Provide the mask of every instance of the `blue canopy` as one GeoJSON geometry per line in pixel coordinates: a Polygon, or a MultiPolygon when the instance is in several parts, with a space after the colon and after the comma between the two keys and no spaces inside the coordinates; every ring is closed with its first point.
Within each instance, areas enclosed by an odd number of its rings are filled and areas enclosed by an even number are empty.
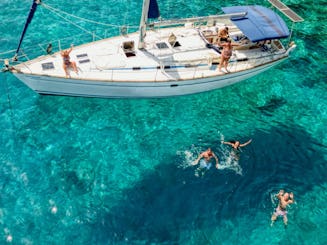
{"type": "Polygon", "coordinates": [[[290,35],[289,29],[283,19],[270,9],[262,6],[255,5],[251,6],[243,6],[225,7],[221,9],[227,14],[230,14],[244,12],[248,13],[244,17],[232,18],[231,19],[236,26],[253,42],[265,40],[285,38],[290,35]]]}

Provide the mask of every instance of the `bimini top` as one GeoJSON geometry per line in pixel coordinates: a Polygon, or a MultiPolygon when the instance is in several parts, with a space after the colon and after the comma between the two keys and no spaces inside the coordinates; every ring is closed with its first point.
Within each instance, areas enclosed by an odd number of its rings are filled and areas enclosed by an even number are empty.
{"type": "Polygon", "coordinates": [[[245,6],[225,7],[221,9],[227,14],[244,12],[248,13],[243,17],[231,19],[236,26],[253,42],[265,40],[285,38],[289,36],[290,34],[289,30],[286,24],[282,18],[270,9],[262,6],[255,5],[253,6],[245,6]]]}

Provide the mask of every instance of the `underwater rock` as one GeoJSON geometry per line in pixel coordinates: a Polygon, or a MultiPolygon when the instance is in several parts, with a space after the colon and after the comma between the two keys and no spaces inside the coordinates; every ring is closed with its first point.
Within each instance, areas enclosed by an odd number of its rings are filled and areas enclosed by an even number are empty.
{"type": "Polygon", "coordinates": [[[274,111],[282,106],[288,102],[283,98],[271,98],[265,105],[257,107],[261,112],[271,114],[269,113],[273,113],[274,111]]]}

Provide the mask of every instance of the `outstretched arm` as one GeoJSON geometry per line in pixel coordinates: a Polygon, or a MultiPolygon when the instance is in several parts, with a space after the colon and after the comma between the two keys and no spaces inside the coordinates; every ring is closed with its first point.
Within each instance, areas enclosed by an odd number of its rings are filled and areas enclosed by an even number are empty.
{"type": "Polygon", "coordinates": [[[251,139],[245,143],[241,144],[240,143],[240,147],[243,147],[251,143],[252,141],[252,139],[251,139]]]}
{"type": "Polygon", "coordinates": [[[219,161],[217,156],[213,153],[213,157],[215,158],[216,162],[216,167],[218,170],[219,165],[219,161]]]}
{"type": "Polygon", "coordinates": [[[233,146],[233,143],[229,142],[222,141],[223,144],[225,144],[233,146]]]}
{"type": "Polygon", "coordinates": [[[73,48],[73,45],[71,45],[71,47],[65,51],[66,50],[61,50],[61,52],[60,52],[62,56],[67,55],[69,55],[73,48]]]}
{"type": "Polygon", "coordinates": [[[197,165],[202,157],[203,157],[203,156],[202,152],[194,162],[192,162],[192,165],[197,165]]]}
{"type": "Polygon", "coordinates": [[[276,196],[279,200],[284,193],[284,190],[280,190],[278,194],[276,194],[276,196]]]}
{"type": "Polygon", "coordinates": [[[288,204],[290,204],[294,203],[294,196],[293,192],[291,192],[289,197],[288,204]]]}
{"type": "Polygon", "coordinates": [[[73,46],[72,44],[71,47],[67,50],[68,52],[69,55],[71,51],[72,51],[73,47],[73,46]]]}

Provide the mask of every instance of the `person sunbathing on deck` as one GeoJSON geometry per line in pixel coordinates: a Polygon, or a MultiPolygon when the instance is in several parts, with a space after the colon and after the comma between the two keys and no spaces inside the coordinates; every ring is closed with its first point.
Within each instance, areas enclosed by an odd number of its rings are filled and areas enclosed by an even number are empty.
{"type": "Polygon", "coordinates": [[[78,73],[77,67],[75,62],[70,60],[70,56],[69,55],[73,48],[73,45],[71,45],[70,49],[62,51],[61,50],[61,55],[63,58],[63,68],[65,72],[66,76],[66,77],[70,77],[69,76],[68,68],[72,67],[74,71],[74,73],[75,71],[77,75],[78,73]]]}

